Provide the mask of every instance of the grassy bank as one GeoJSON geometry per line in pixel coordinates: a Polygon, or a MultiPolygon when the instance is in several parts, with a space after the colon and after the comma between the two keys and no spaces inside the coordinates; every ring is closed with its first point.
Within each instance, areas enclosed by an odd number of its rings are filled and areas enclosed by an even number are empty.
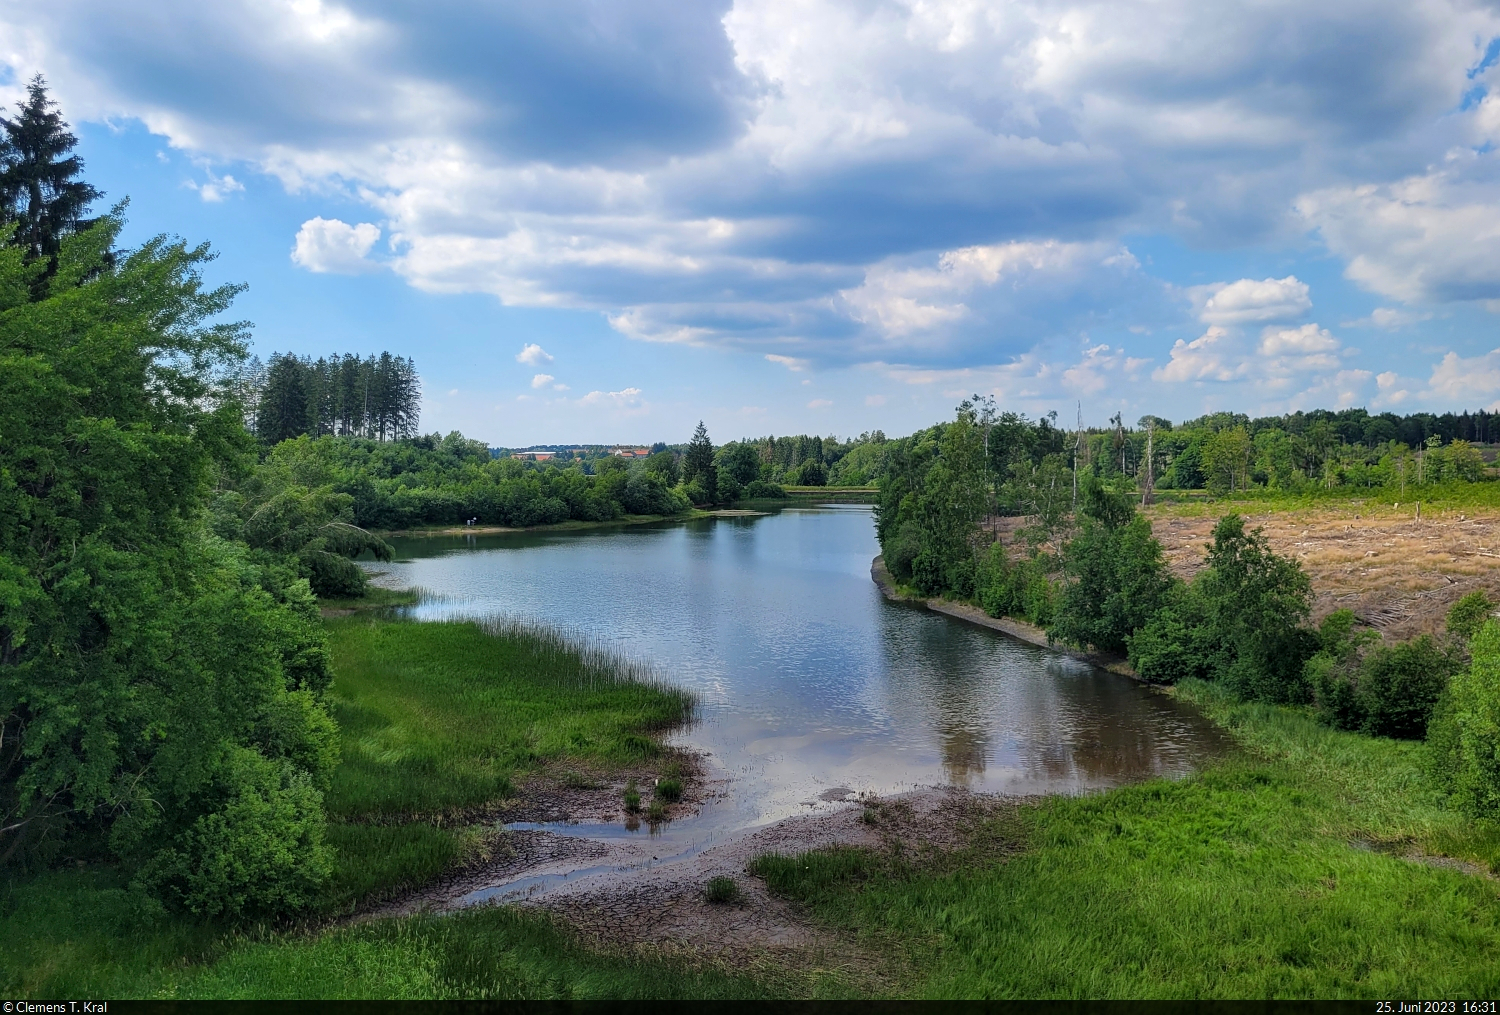
{"type": "Polygon", "coordinates": [[[644,514],[640,515],[625,515],[612,519],[595,521],[583,520],[570,520],[554,523],[522,527],[491,525],[468,526],[437,523],[387,530],[375,530],[377,535],[388,538],[399,537],[403,538],[428,536],[488,534],[512,532],[538,532],[569,531],[615,527],[670,521],[679,521],[708,516],[708,512],[695,508],[677,514],[669,515],[644,514]]]}
{"type": "Polygon", "coordinates": [[[815,917],[854,931],[910,970],[909,990],[917,996],[1042,998],[1493,997],[1500,992],[1500,897],[1495,880],[1473,873],[1500,866],[1500,833],[1443,809],[1419,772],[1421,746],[1330,731],[1291,711],[1229,702],[1205,684],[1181,689],[1239,738],[1246,751],[1182,782],[1159,781],[1088,797],[1048,799],[976,829],[968,850],[947,859],[845,849],[759,861],[758,870],[776,890],[809,906],[815,917]],[[1451,860],[1419,861],[1410,854],[1455,858],[1471,865],[1466,872],[1451,860]]]}
{"type": "MultiPolygon", "coordinates": [[[[686,694],[600,649],[574,643],[546,629],[461,623],[424,624],[356,615],[327,620],[334,680],[329,696],[341,729],[341,761],[325,801],[338,863],[313,924],[429,879],[493,838],[481,815],[540,765],[567,757],[582,767],[606,768],[658,752],[654,733],[687,717],[693,704],[686,694]]],[[[760,989],[747,981],[668,963],[606,958],[585,951],[539,915],[492,910],[450,918],[385,921],[330,930],[228,927],[165,914],[108,864],[86,864],[52,871],[0,886],[0,990],[12,997],[610,997],[755,995],[760,989]]]]}

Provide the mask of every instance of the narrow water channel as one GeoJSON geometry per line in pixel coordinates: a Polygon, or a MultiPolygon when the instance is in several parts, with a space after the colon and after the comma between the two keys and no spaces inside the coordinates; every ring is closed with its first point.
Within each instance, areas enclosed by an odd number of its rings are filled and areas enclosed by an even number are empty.
{"type": "MultiPolygon", "coordinates": [[[[891,794],[921,786],[952,784],[1005,794],[1074,793],[1154,776],[1183,774],[1224,747],[1216,732],[1191,709],[1125,678],[941,614],[884,600],[870,578],[870,562],[878,551],[868,507],[786,509],[772,515],[557,533],[523,533],[396,540],[396,563],[377,565],[383,585],[423,587],[437,596],[412,610],[419,617],[506,615],[543,621],[596,638],[653,665],[700,696],[699,720],[672,739],[709,754],[710,764],[730,778],[728,797],[666,832],[681,847],[702,847],[727,832],[826,807],[846,791],[891,794]]],[[[577,829],[595,836],[628,835],[621,827],[577,829]]]]}

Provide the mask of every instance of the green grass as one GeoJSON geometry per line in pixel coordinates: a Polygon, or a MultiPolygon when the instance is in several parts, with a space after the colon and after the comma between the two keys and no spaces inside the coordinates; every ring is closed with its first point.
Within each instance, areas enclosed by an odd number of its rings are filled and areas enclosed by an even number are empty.
{"type": "Polygon", "coordinates": [[[327,611],[369,611],[383,609],[387,607],[412,605],[418,602],[421,594],[415,589],[392,590],[376,586],[369,586],[364,597],[356,599],[319,599],[318,604],[321,609],[327,611]]]}
{"type": "Polygon", "coordinates": [[[1398,855],[1414,846],[1492,865],[1500,861],[1495,830],[1444,810],[1420,775],[1419,746],[1325,730],[1296,712],[1230,702],[1201,684],[1181,689],[1241,739],[1246,752],[1180,782],[1158,781],[1085,797],[1048,799],[981,827],[966,851],[951,857],[845,849],[757,860],[754,870],[775,891],[806,904],[819,919],[853,931],[909,970],[908,990],[922,997],[1064,998],[1493,997],[1500,993],[1500,892],[1490,879],[1413,862],[1398,855]]]}
{"type": "Polygon", "coordinates": [[[683,962],[605,955],[587,949],[540,914],[508,908],[483,908],[448,917],[386,920],[312,932],[230,931],[168,918],[123,885],[112,871],[91,869],[53,873],[0,893],[0,983],[6,997],[47,998],[401,999],[754,998],[769,996],[777,987],[713,968],[694,969],[683,962]]]}
{"type": "Polygon", "coordinates": [[[565,757],[613,765],[652,755],[660,750],[648,733],[683,721],[693,709],[690,695],[661,683],[651,674],[598,648],[575,644],[555,631],[521,625],[487,628],[475,623],[425,623],[352,617],[327,622],[335,676],[330,699],[342,733],[342,759],[326,802],[331,816],[360,820],[449,813],[483,806],[511,794],[517,778],[541,763],[565,757]]]}
{"type": "MultiPolygon", "coordinates": [[[[329,699],[341,726],[342,756],[326,801],[337,865],[314,921],[396,895],[491,847],[494,829],[471,822],[466,812],[492,804],[537,765],[564,757],[598,768],[660,753],[652,733],[688,717],[693,700],[635,665],[549,630],[518,625],[424,624],[363,616],[327,620],[334,677],[329,699]]],[[[165,913],[110,866],[61,869],[0,885],[0,991],[7,997],[417,998],[758,997],[770,989],[748,979],[671,962],[609,957],[589,951],[539,915],[492,908],[441,919],[386,920],[335,929],[233,928],[165,913]]]]}
{"type": "Polygon", "coordinates": [[[1314,487],[1295,492],[1260,488],[1215,496],[1204,490],[1156,490],[1153,495],[1157,510],[1182,515],[1224,514],[1231,511],[1254,512],[1347,508],[1351,510],[1394,511],[1407,516],[1414,513],[1417,502],[1421,503],[1424,516],[1444,511],[1474,511],[1500,508],[1500,482],[1487,480],[1475,483],[1456,481],[1441,484],[1407,485],[1404,494],[1398,486],[1369,488],[1342,486],[1331,488],[1314,487]]]}

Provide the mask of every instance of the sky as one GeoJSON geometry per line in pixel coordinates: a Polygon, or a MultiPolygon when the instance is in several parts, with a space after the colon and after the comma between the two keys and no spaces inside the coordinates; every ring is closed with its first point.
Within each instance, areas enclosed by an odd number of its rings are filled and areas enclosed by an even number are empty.
{"type": "Polygon", "coordinates": [[[551,4],[412,0],[156,0],[152,5],[56,0],[47,4],[0,3],[0,101],[10,107],[39,72],[76,130],[87,180],[127,206],[126,244],[164,233],[213,244],[212,280],[248,283],[233,313],[254,323],[254,353],[390,352],[413,357],[424,382],[423,431],[459,431],[495,445],[685,441],[700,418],[716,441],[769,433],[902,434],[947,417],[964,396],[988,393],[1004,408],[1100,425],[1113,414],[1184,419],[1223,409],[1262,415],[1319,407],[1438,411],[1500,406],[1500,92],[1500,10],[1478,3],[1394,0],[1201,4],[1198,0],[732,0],[555,0],[551,4]]]}

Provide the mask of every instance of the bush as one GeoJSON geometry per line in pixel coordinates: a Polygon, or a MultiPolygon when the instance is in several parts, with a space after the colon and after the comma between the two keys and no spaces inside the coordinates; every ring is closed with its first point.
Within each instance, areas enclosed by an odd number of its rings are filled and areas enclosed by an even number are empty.
{"type": "Polygon", "coordinates": [[[331,850],[325,845],[322,797],[307,774],[285,762],[269,759],[248,748],[231,748],[224,754],[211,793],[219,799],[143,867],[138,880],[173,906],[201,916],[260,916],[300,910],[311,904],[332,870],[331,850]]]}
{"type": "Polygon", "coordinates": [[[729,503],[741,498],[742,486],[735,476],[726,470],[721,470],[717,473],[716,492],[716,501],[720,503],[729,503]]]}
{"type": "Polygon", "coordinates": [[[1059,640],[1079,647],[1117,653],[1126,650],[1128,639],[1160,609],[1173,586],[1159,543],[1152,537],[1149,521],[1134,514],[1129,503],[1118,497],[1094,497],[1103,502],[1098,515],[1086,516],[1078,535],[1067,544],[1062,555],[1065,580],[1048,633],[1059,640]]]}
{"type": "Polygon", "coordinates": [[[884,560],[891,573],[903,582],[912,582],[916,557],[921,553],[922,548],[919,528],[914,522],[906,522],[884,548],[884,560]]]}
{"type": "Polygon", "coordinates": [[[1471,641],[1472,661],[1469,669],[1454,676],[1435,710],[1428,730],[1429,758],[1435,780],[1461,810],[1475,817],[1500,817],[1500,623],[1488,619],[1471,641]]]}
{"type": "Polygon", "coordinates": [[[712,502],[712,499],[706,491],[702,482],[697,479],[683,486],[683,492],[692,505],[706,505],[712,502]]]}
{"type": "Polygon", "coordinates": [[[660,778],[655,787],[655,796],[669,803],[676,802],[682,798],[683,786],[678,778],[660,778]]]}
{"type": "Polygon", "coordinates": [[[1219,520],[1206,559],[1207,567],[1194,582],[1194,591],[1203,607],[1205,628],[1202,643],[1209,651],[1209,675],[1245,699],[1284,704],[1302,704],[1312,697],[1303,673],[1305,663],[1319,648],[1317,634],[1300,627],[1310,611],[1311,590],[1309,581],[1297,561],[1274,554],[1259,529],[1246,534],[1242,518],[1232,513],[1219,520]]]}
{"type": "Polygon", "coordinates": [[[827,470],[823,463],[815,459],[808,459],[797,470],[797,484],[805,486],[825,486],[827,482],[827,470]]]}
{"type": "Polygon", "coordinates": [[[743,490],[742,495],[743,499],[787,499],[787,494],[783,487],[778,484],[757,479],[749,483],[743,490]]]}
{"type": "Polygon", "coordinates": [[[1454,648],[1441,646],[1427,634],[1398,645],[1363,647],[1379,637],[1373,632],[1353,632],[1350,611],[1338,611],[1325,620],[1319,635],[1323,647],[1307,662],[1305,670],[1320,721],[1337,728],[1402,739],[1421,739],[1425,734],[1434,709],[1452,675],[1462,668],[1460,653],[1454,648]]]}
{"type": "Polygon", "coordinates": [[[1483,591],[1476,591],[1463,596],[1450,609],[1446,618],[1446,628],[1449,633],[1467,641],[1473,637],[1483,625],[1494,613],[1496,605],[1483,591]]]}
{"type": "Polygon", "coordinates": [[[1190,590],[1179,587],[1164,606],[1143,626],[1127,639],[1128,658],[1139,677],[1154,683],[1171,684],[1190,678],[1205,679],[1210,676],[1210,651],[1207,639],[1206,616],[1201,604],[1190,590]]]}

